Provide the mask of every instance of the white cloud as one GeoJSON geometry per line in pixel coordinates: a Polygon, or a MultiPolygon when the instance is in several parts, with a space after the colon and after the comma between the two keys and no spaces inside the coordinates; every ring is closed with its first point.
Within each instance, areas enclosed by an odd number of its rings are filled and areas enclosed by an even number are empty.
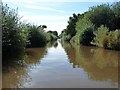
{"type": "Polygon", "coordinates": [[[50,30],[54,31],[55,29],[58,33],[59,34],[60,34],[62,30],[66,28],[67,24],[67,22],[59,23],[60,22],[54,23],[56,22],[50,23],[51,22],[47,23],[46,22],[47,27],[47,31],[50,30]]]}
{"type": "Polygon", "coordinates": [[[32,23],[39,25],[47,25],[48,29],[47,27],[47,30],[54,30],[58,31],[59,35],[60,34],[62,30],[66,28],[67,24],[67,20],[69,19],[69,16],[56,16],[42,15],[30,15],[28,16],[29,15],[24,16],[23,17],[21,20],[22,21],[27,20],[28,24],[29,22],[32,23]]]}
{"type": "Polygon", "coordinates": [[[63,13],[65,13],[65,11],[52,8],[48,7],[37,6],[29,5],[25,5],[25,7],[32,9],[43,10],[56,12],[63,13]]]}
{"type": "Polygon", "coordinates": [[[25,20],[36,21],[59,21],[68,20],[69,18],[69,16],[56,16],[42,15],[26,15],[25,17],[24,15],[22,19],[24,20],[27,19],[25,20]]]}

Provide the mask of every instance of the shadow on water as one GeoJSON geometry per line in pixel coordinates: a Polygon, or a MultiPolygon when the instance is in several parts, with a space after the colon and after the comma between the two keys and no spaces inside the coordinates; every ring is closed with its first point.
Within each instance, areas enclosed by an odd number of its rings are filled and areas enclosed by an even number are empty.
{"type": "Polygon", "coordinates": [[[62,43],[62,45],[66,52],[70,61],[69,62],[73,64],[73,68],[83,68],[86,73],[88,74],[88,78],[94,80],[105,81],[109,81],[114,84],[114,83],[118,83],[118,62],[119,56],[118,58],[119,52],[117,51],[105,50],[101,48],[92,47],[86,46],[81,46],[73,44],[67,43],[62,43]]]}
{"type": "Polygon", "coordinates": [[[44,56],[47,52],[46,48],[27,48],[26,50],[27,56],[28,57],[24,60],[27,65],[31,65],[34,64],[32,65],[39,64],[40,63],[40,59],[44,57],[44,56]]]}

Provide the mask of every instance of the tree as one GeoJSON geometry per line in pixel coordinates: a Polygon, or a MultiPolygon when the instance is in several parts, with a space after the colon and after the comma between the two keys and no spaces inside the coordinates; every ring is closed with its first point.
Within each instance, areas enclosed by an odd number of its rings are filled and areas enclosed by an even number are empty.
{"type": "Polygon", "coordinates": [[[76,38],[75,38],[78,44],[81,43],[79,44],[87,45],[91,45],[91,41],[93,40],[94,36],[93,31],[94,33],[95,28],[94,30],[94,25],[92,24],[90,20],[89,20],[84,17],[84,18],[81,19],[81,17],[76,24],[76,29],[77,31],[76,38]]]}
{"type": "Polygon", "coordinates": [[[26,35],[22,29],[21,26],[20,18],[18,16],[17,8],[16,10],[14,9],[10,9],[6,4],[4,7],[2,3],[0,7],[2,7],[2,47],[3,61],[7,59],[5,58],[17,58],[21,55],[19,54],[22,54],[26,45],[26,41],[27,41],[26,35]]]}
{"type": "Polygon", "coordinates": [[[29,29],[29,39],[27,39],[31,42],[26,46],[29,47],[42,47],[46,45],[46,33],[45,33],[43,28],[41,27],[38,28],[36,25],[30,25],[28,29],[29,29]]]}
{"type": "Polygon", "coordinates": [[[114,18],[112,23],[113,27],[113,30],[120,29],[120,23],[119,25],[120,21],[120,1],[118,2],[116,2],[112,4],[112,10],[114,13],[114,18]]]}
{"type": "Polygon", "coordinates": [[[114,13],[111,9],[109,5],[110,4],[103,4],[101,5],[95,6],[90,8],[88,13],[86,15],[87,18],[91,20],[90,21],[96,26],[94,27],[98,27],[96,28],[101,27],[99,26],[104,25],[110,29],[111,30],[115,29],[114,28],[113,23],[114,19],[113,21],[114,17],[114,13]]]}
{"type": "Polygon", "coordinates": [[[57,31],[51,31],[51,30],[47,32],[47,37],[46,35],[47,39],[48,43],[50,41],[56,41],[58,37],[58,35],[57,31]]]}
{"type": "Polygon", "coordinates": [[[47,28],[47,26],[46,25],[42,25],[43,28],[47,28]]]}

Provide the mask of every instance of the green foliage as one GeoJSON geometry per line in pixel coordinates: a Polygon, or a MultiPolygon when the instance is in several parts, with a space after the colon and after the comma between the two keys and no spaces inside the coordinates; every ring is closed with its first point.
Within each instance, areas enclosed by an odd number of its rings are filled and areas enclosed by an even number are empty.
{"type": "MultiPolygon", "coordinates": [[[[107,4],[103,4],[95,6],[88,8],[90,9],[82,14],[78,14],[78,15],[73,14],[73,17],[70,17],[69,19],[67,28],[63,30],[60,36],[63,39],[61,40],[67,41],[74,42],[78,44],[89,45],[95,45],[99,47],[102,47],[111,49],[115,49],[119,50],[119,38],[115,38],[119,32],[120,31],[115,29],[120,29],[120,0],[119,2],[115,2],[112,4],[111,5],[107,4]],[[111,40],[111,36],[113,37],[111,40]],[[117,33],[115,33],[116,31],[117,33]]],[[[117,36],[119,37],[119,35],[117,36]]]]}
{"type": "Polygon", "coordinates": [[[76,15],[74,12],[73,17],[69,17],[69,19],[68,24],[66,29],[64,29],[65,33],[66,36],[63,38],[65,41],[70,41],[70,40],[74,35],[75,37],[76,32],[75,28],[76,24],[77,21],[79,16],[80,16],[80,14],[76,15]]]}
{"type": "Polygon", "coordinates": [[[87,28],[81,33],[80,38],[80,44],[87,45],[91,45],[91,41],[92,41],[94,36],[93,32],[94,30],[94,26],[91,26],[87,28]]]}
{"type": "Polygon", "coordinates": [[[103,25],[99,28],[97,29],[99,30],[94,33],[95,37],[94,39],[94,43],[96,46],[105,48],[109,49],[120,50],[120,30],[110,31],[109,33],[109,29],[106,27],[104,27],[103,25]]]}
{"type": "MultiPolygon", "coordinates": [[[[1,2],[0,6],[1,10],[0,15],[0,17],[2,24],[1,23],[2,29],[2,54],[3,66],[12,65],[12,63],[16,63],[21,65],[23,64],[21,60],[25,59],[24,58],[25,50],[26,47],[42,47],[46,45],[47,41],[47,40],[49,41],[57,40],[58,36],[58,35],[57,31],[52,31],[52,33],[46,33],[43,29],[48,27],[46,25],[42,25],[38,26],[29,24],[29,23],[27,24],[23,22],[20,22],[20,18],[18,14],[17,10],[9,8],[6,4],[5,7],[1,2]],[[48,37],[50,37],[50,39],[48,40],[48,37]]],[[[56,42],[55,47],[57,46],[57,43],[56,42]]]]}
{"type": "Polygon", "coordinates": [[[107,4],[104,4],[96,6],[90,8],[87,14],[86,13],[87,18],[89,18],[92,23],[95,24],[96,27],[101,27],[99,26],[104,25],[109,28],[110,32],[112,30],[120,29],[120,24],[118,24],[120,20],[120,2],[116,2],[111,5],[107,4]]]}
{"type": "Polygon", "coordinates": [[[69,17],[68,25],[66,30],[66,34],[71,34],[69,35],[74,36],[76,32],[75,29],[75,25],[77,18],[76,14],[73,14],[73,17],[69,17]]]}
{"type": "Polygon", "coordinates": [[[52,41],[56,41],[58,37],[58,35],[57,31],[48,31],[46,34],[46,36],[47,42],[52,41]]]}
{"type": "Polygon", "coordinates": [[[112,8],[116,16],[120,17],[120,0],[119,2],[115,2],[112,4],[112,8]]]}
{"type": "Polygon", "coordinates": [[[65,41],[69,42],[71,38],[71,36],[66,34],[65,31],[66,30],[63,30],[60,36],[63,41],[65,41]]]}
{"type": "Polygon", "coordinates": [[[113,24],[112,24],[114,20],[115,16],[114,18],[114,13],[110,6],[108,5],[110,4],[103,4],[101,5],[95,6],[90,8],[88,13],[86,15],[87,18],[91,20],[90,21],[96,26],[94,27],[100,27],[102,25],[106,25],[104,26],[109,27],[110,31],[111,30],[115,29],[113,24]]]}
{"type": "Polygon", "coordinates": [[[53,31],[53,34],[58,37],[58,32],[57,31],[53,31]]]}
{"type": "Polygon", "coordinates": [[[106,41],[107,41],[107,47],[105,47],[109,49],[120,50],[120,30],[116,30],[114,31],[110,31],[108,37],[106,41]]]}
{"type": "Polygon", "coordinates": [[[95,37],[93,43],[94,44],[99,47],[103,47],[106,46],[106,41],[109,29],[103,25],[101,25],[98,29],[98,30],[94,32],[95,37]]]}
{"type": "Polygon", "coordinates": [[[27,39],[31,42],[26,46],[29,47],[42,47],[46,45],[46,35],[43,29],[43,27],[38,27],[34,25],[30,25],[28,29],[29,29],[29,39],[27,39]]]}
{"type": "Polygon", "coordinates": [[[84,17],[83,19],[79,19],[77,23],[76,24],[76,28],[77,32],[76,37],[76,41],[79,45],[79,43],[85,45],[90,45],[92,40],[94,36],[93,32],[94,30],[94,26],[89,20],[84,17]]]}
{"type": "Polygon", "coordinates": [[[47,26],[46,25],[42,25],[42,28],[47,28],[47,26]]]}
{"type": "Polygon", "coordinates": [[[120,1],[118,2],[116,2],[112,4],[112,10],[114,13],[114,19],[113,20],[115,21],[111,22],[114,27],[113,30],[118,29],[120,29],[120,23],[119,25],[120,21],[120,1]]]}
{"type": "Polygon", "coordinates": [[[3,60],[4,60],[9,57],[14,58],[18,58],[20,54],[22,54],[26,45],[27,38],[26,37],[26,32],[25,34],[24,30],[22,30],[21,26],[21,22],[19,21],[20,19],[18,15],[17,10],[11,9],[6,5],[4,7],[2,3],[1,5],[2,9],[2,50],[3,60]]]}
{"type": "Polygon", "coordinates": [[[64,41],[70,41],[71,40],[71,36],[69,35],[64,35],[63,37],[64,41]]]}
{"type": "Polygon", "coordinates": [[[38,26],[29,24],[29,23],[27,24],[23,22],[20,22],[20,19],[16,8],[16,11],[15,9],[11,9],[6,5],[0,4],[1,10],[2,10],[0,18],[1,16],[2,20],[2,50],[3,60],[3,64],[7,63],[11,63],[8,60],[8,58],[13,60],[11,61],[13,61],[17,59],[17,60],[22,59],[21,56],[22,55],[24,55],[24,51],[26,47],[42,47],[46,45],[47,41],[47,36],[51,36],[50,37],[50,40],[48,41],[57,40],[58,36],[58,35],[57,31],[53,31],[50,35],[44,31],[44,28],[48,28],[47,27],[46,25],[42,25],[38,26]]]}

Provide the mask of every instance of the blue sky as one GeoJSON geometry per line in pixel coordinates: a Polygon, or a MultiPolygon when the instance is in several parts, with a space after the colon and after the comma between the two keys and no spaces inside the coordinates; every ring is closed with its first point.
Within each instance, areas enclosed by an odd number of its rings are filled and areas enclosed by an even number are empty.
{"type": "Polygon", "coordinates": [[[20,16],[22,16],[21,22],[22,21],[24,21],[32,23],[39,25],[47,25],[47,27],[46,31],[50,30],[54,30],[58,31],[59,35],[60,34],[62,30],[66,28],[67,24],[67,22],[70,16],[72,16],[73,13],[77,13],[76,14],[85,12],[86,11],[90,8],[89,7],[97,5],[104,3],[108,3],[107,2],[111,3],[115,1],[118,1],[116,0],[105,0],[101,2],[101,0],[62,0],[64,1],[60,0],[3,0],[3,4],[8,4],[9,7],[16,9],[18,6],[18,11],[20,16]]]}

